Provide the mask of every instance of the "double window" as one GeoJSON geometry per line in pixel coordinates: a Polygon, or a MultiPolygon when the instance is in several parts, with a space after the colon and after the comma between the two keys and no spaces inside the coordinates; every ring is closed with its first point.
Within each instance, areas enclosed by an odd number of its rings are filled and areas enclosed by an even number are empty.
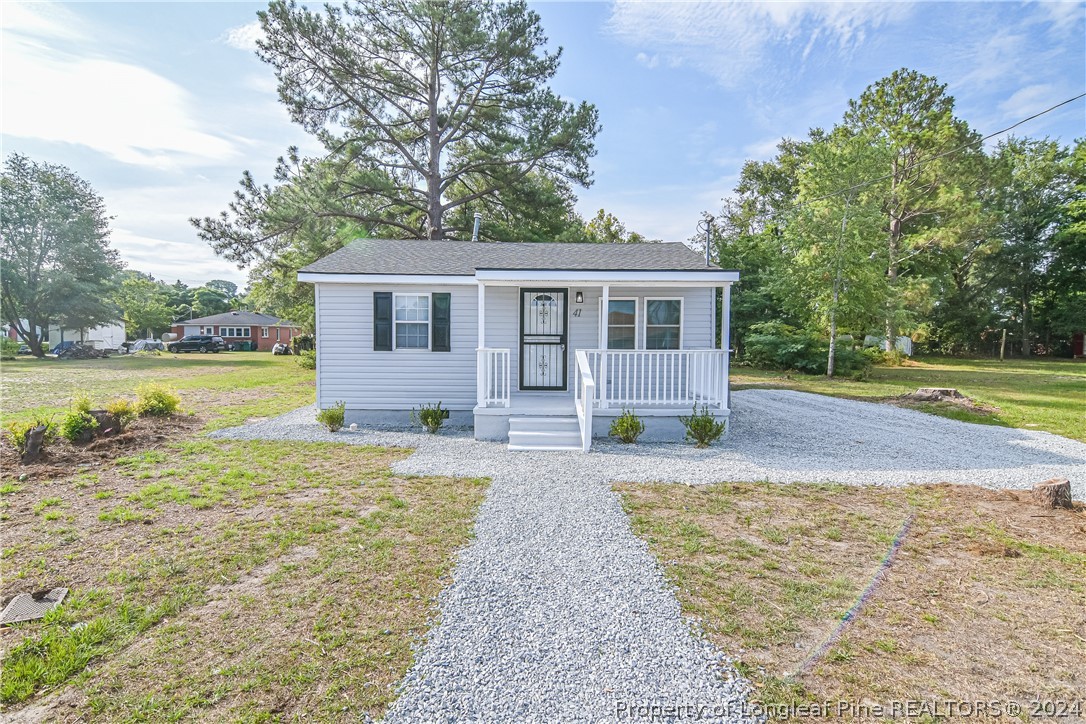
{"type": "Polygon", "coordinates": [[[262,338],[268,338],[269,336],[269,327],[262,327],[261,330],[261,334],[262,338]]]}
{"type": "Polygon", "coordinates": [[[637,298],[610,298],[607,319],[607,349],[637,349],[640,345],[647,350],[681,350],[682,298],[646,298],[644,302],[644,328],[639,328],[639,304],[637,298]]]}

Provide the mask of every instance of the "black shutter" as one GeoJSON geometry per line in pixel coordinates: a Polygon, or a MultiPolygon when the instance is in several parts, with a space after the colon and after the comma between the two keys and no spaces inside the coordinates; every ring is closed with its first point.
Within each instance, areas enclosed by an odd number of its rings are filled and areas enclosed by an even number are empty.
{"type": "Polygon", "coordinates": [[[451,293],[433,293],[431,297],[432,301],[432,351],[439,352],[451,352],[451,293]]]}
{"type": "Polygon", "coordinates": [[[378,351],[392,351],[392,345],[393,323],[392,319],[393,311],[392,292],[374,292],[373,297],[374,303],[373,326],[373,350],[378,351]]]}

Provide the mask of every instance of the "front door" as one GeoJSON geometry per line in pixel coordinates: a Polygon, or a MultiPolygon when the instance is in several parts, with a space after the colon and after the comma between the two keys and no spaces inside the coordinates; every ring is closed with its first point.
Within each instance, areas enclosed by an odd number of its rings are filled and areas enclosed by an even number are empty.
{"type": "Polygon", "coordinates": [[[566,358],[567,324],[566,309],[567,289],[543,289],[529,290],[521,289],[521,323],[520,390],[567,390],[566,358]]]}

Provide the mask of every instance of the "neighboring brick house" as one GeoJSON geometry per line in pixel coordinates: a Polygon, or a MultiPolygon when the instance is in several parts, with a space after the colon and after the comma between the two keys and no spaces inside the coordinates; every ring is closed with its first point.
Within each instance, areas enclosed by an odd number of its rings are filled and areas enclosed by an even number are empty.
{"type": "Polygon", "coordinates": [[[227,344],[236,344],[247,341],[252,342],[254,350],[270,351],[277,342],[291,343],[293,339],[301,334],[300,328],[288,321],[269,315],[246,311],[232,311],[224,313],[190,320],[182,320],[175,322],[171,330],[179,338],[189,335],[209,334],[221,336],[227,344]]]}

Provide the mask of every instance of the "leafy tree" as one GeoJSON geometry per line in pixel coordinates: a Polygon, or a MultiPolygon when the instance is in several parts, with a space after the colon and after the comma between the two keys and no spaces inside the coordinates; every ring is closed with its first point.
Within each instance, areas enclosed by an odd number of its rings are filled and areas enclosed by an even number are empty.
{"type": "Polygon", "coordinates": [[[356,1],[314,12],[290,2],[274,1],[259,17],[266,38],[259,42],[259,56],[275,68],[281,97],[293,119],[322,141],[329,153],[325,160],[301,160],[293,149],[277,168],[276,181],[293,186],[285,192],[255,185],[247,172],[229,215],[192,221],[217,252],[241,264],[276,258],[278,235],[295,234],[309,219],[318,224],[347,221],[385,235],[437,239],[470,234],[469,215],[459,214],[455,229],[446,223],[447,215],[465,205],[482,201],[517,215],[525,211],[505,202],[505,192],[533,174],[587,185],[594,138],[599,129],[596,109],[589,104],[571,105],[546,86],[558,68],[560,52],[547,53],[538,15],[523,3],[356,1]],[[312,210],[305,221],[294,212],[277,219],[279,209],[293,212],[306,206],[312,210]]]}
{"type": "Polygon", "coordinates": [[[195,317],[205,317],[230,311],[232,300],[219,290],[205,285],[193,290],[194,301],[193,305],[195,317]]]}
{"type": "Polygon", "coordinates": [[[884,311],[886,348],[891,350],[900,329],[926,301],[925,266],[940,247],[959,243],[961,227],[969,225],[967,219],[977,211],[975,182],[978,177],[979,136],[954,115],[954,100],[936,78],[903,68],[869,86],[857,100],[851,100],[843,122],[850,132],[892,150],[883,172],[888,181],[882,202],[886,221],[886,275],[891,293],[884,311]]]}
{"type": "Polygon", "coordinates": [[[35,162],[22,154],[11,154],[5,161],[1,184],[4,209],[0,225],[0,313],[38,357],[45,353],[37,329],[46,329],[51,321],[69,328],[84,329],[116,319],[117,310],[109,300],[109,288],[112,277],[121,266],[116,251],[109,247],[109,222],[102,199],[87,182],[64,166],[35,162]]]}
{"type": "Polygon", "coordinates": [[[594,218],[585,225],[585,235],[587,241],[598,243],[644,243],[651,240],[636,232],[629,232],[624,225],[617,217],[601,208],[594,218]]]}
{"type": "Polygon", "coordinates": [[[235,283],[225,280],[210,280],[203,286],[220,292],[226,298],[231,300],[238,296],[238,288],[235,283]]]}
{"type": "Polygon", "coordinates": [[[115,299],[122,312],[130,334],[135,338],[141,332],[145,332],[148,338],[153,337],[156,331],[164,331],[168,329],[174,317],[172,310],[167,303],[169,298],[166,286],[139,272],[128,271],[121,273],[120,280],[115,299]]]}
{"type": "Polygon", "coordinates": [[[725,200],[723,208],[714,221],[712,240],[715,259],[722,267],[741,271],[741,281],[733,291],[731,302],[732,340],[739,352],[743,354],[746,336],[753,325],[776,319],[794,325],[802,322],[782,301],[779,280],[788,275],[790,262],[783,237],[786,215],[795,203],[799,182],[799,170],[804,166],[811,145],[825,138],[821,130],[813,129],[808,140],[781,139],[776,157],[769,161],[748,161],[743,166],[734,196],[725,200]]]}
{"type": "Polygon", "coordinates": [[[1076,332],[1083,332],[1086,318],[1086,139],[1080,139],[1063,164],[1065,173],[1070,182],[1068,195],[1064,203],[1059,228],[1052,239],[1051,257],[1046,276],[1049,292],[1039,313],[1053,334],[1065,338],[1076,332]]]}
{"type": "Polygon", "coordinates": [[[883,248],[882,190],[875,184],[849,190],[854,179],[874,178],[888,155],[886,149],[841,131],[829,139],[811,145],[806,153],[805,164],[797,174],[798,188],[797,199],[784,234],[792,260],[790,273],[778,278],[788,288],[784,295],[799,315],[807,320],[807,327],[829,334],[827,377],[834,377],[839,326],[864,330],[876,317],[872,312],[885,307],[886,277],[880,252],[883,248]]]}
{"type": "Polygon", "coordinates": [[[1073,188],[1066,164],[1068,152],[1057,143],[1049,140],[1012,139],[999,143],[997,158],[1004,170],[996,201],[999,217],[998,236],[1001,244],[992,261],[1000,281],[1000,287],[1008,314],[1018,322],[1021,336],[1021,353],[1028,357],[1033,339],[1033,321],[1035,308],[1042,301],[1048,285],[1046,277],[1052,260],[1055,243],[1073,188]]]}

